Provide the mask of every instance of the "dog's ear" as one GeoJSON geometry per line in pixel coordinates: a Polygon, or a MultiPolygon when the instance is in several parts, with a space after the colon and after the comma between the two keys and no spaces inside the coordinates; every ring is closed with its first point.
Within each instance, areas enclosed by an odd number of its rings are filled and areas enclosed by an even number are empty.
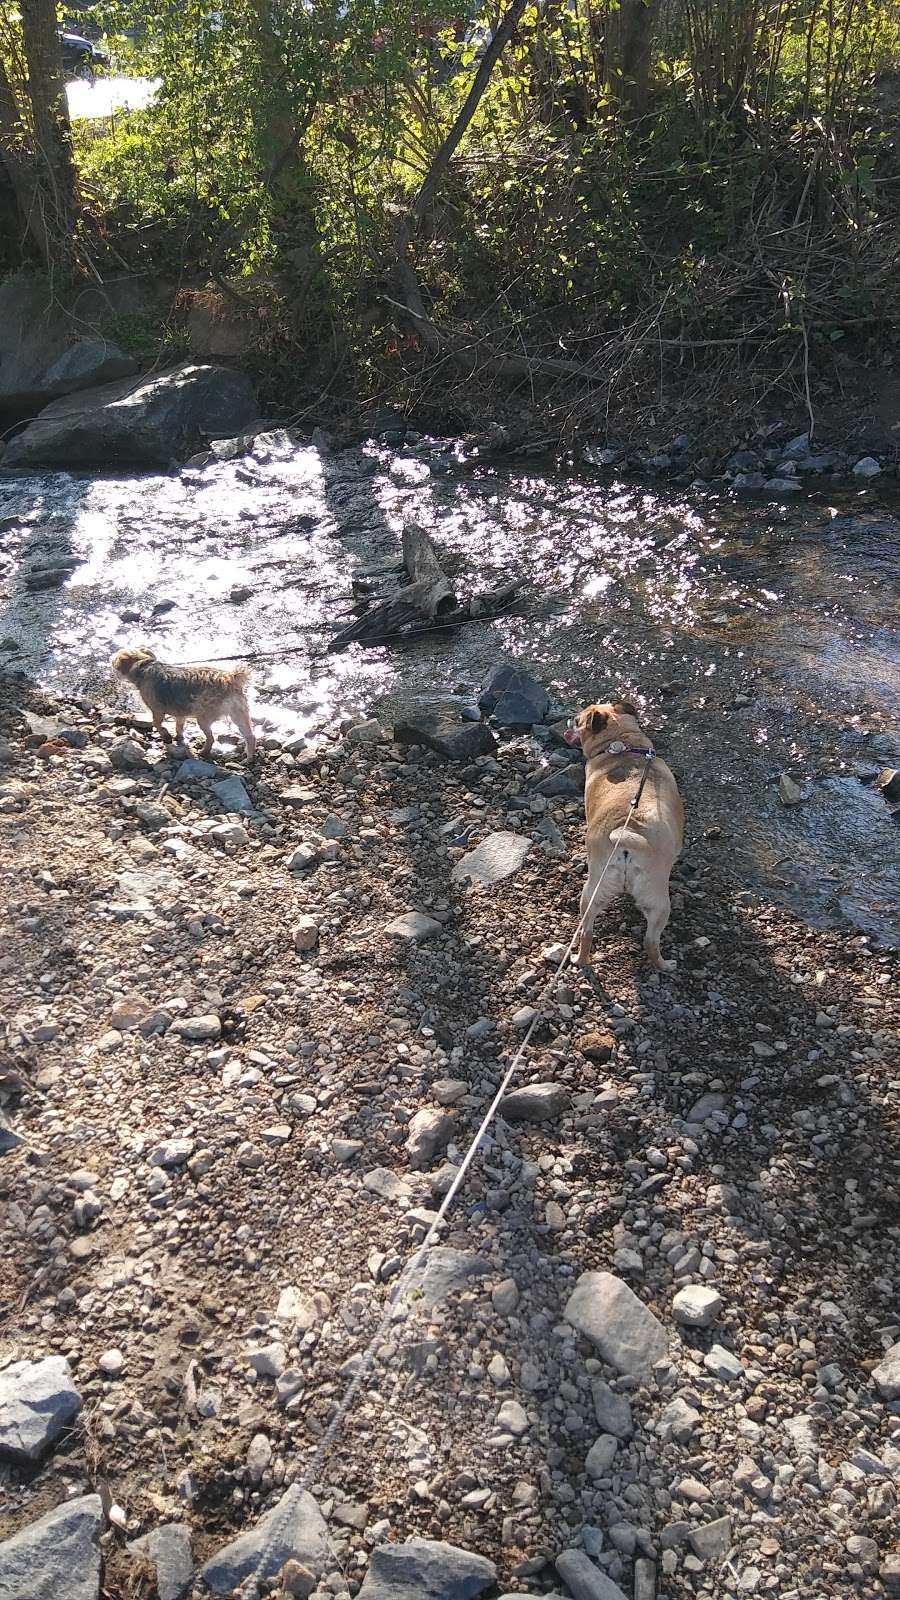
{"type": "Polygon", "coordinates": [[[634,705],[629,702],[620,701],[615,703],[614,709],[618,714],[630,716],[636,718],[638,714],[637,710],[634,705]]]}
{"type": "Polygon", "coordinates": [[[592,733],[598,733],[604,729],[608,721],[608,716],[606,712],[594,709],[589,712],[586,717],[586,729],[592,733]]]}

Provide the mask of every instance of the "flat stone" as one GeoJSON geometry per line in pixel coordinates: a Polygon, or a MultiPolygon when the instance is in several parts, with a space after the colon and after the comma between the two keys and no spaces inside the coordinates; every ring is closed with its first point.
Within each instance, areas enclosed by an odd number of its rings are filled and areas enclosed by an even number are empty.
{"type": "Polygon", "coordinates": [[[99,1600],[101,1573],[100,1539],[104,1520],[100,1496],[92,1494],[66,1501],[0,1544],[0,1595],[3,1600],[99,1600]]]}
{"type": "Polygon", "coordinates": [[[887,1350],[882,1359],[872,1371],[872,1376],[881,1398],[887,1401],[900,1400],[900,1340],[887,1350]]]}
{"type": "Polygon", "coordinates": [[[651,1375],[653,1366],[667,1355],[668,1337],[661,1323],[622,1280],[607,1272],[586,1272],[581,1275],[565,1307],[564,1316],[576,1329],[592,1342],[604,1360],[621,1372],[644,1380],[651,1375]]]}
{"type": "Polygon", "coordinates": [[[385,737],[384,731],[377,719],[366,719],[349,727],[344,739],[348,745],[355,746],[378,742],[385,737]]]}
{"type": "Polygon", "coordinates": [[[633,1436],[633,1422],[630,1402],[626,1396],[618,1394],[603,1379],[595,1379],[591,1386],[595,1414],[598,1424],[604,1433],[611,1434],[621,1440],[627,1440],[633,1436]]]}
{"type": "Polygon", "coordinates": [[[500,1112],[508,1122],[524,1121],[541,1122],[559,1117],[568,1109],[571,1103],[569,1092],[563,1085],[551,1082],[526,1085],[509,1093],[501,1101],[500,1112]]]}
{"type": "Polygon", "coordinates": [[[219,1018],[214,1012],[206,1015],[175,1019],[171,1024],[170,1033],[192,1041],[200,1041],[220,1038],[221,1026],[219,1018]]]}
{"type": "Polygon", "coordinates": [[[420,942],[443,932],[443,925],[433,918],[419,912],[409,912],[399,916],[387,925],[384,931],[390,936],[409,942],[420,942]]]}
{"type": "Polygon", "coordinates": [[[291,1559],[299,1561],[319,1577],[326,1565],[329,1553],[327,1526],[317,1504],[309,1493],[292,1486],[269,1512],[251,1529],[224,1547],[202,1567],[199,1575],[213,1593],[228,1596],[252,1573],[261,1579],[271,1578],[291,1559]]]}
{"type": "Polygon", "coordinates": [[[293,1324],[295,1331],[301,1333],[307,1332],[315,1326],[320,1319],[314,1296],[294,1286],[289,1286],[281,1291],[276,1311],[277,1320],[293,1324]]]}
{"type": "Polygon", "coordinates": [[[190,1529],[182,1523],[169,1523],[162,1525],[127,1545],[128,1553],[147,1556],[155,1566],[158,1600],[180,1600],[191,1581],[193,1570],[190,1529]]]}
{"type": "Polygon", "coordinates": [[[432,714],[426,713],[397,721],[394,727],[394,740],[400,744],[423,745],[450,760],[471,760],[486,754],[493,754],[496,749],[496,740],[485,723],[459,722],[439,712],[432,714]]]}
{"type": "Polygon", "coordinates": [[[744,1372],[744,1367],[736,1356],[719,1344],[714,1344],[704,1358],[704,1365],[709,1372],[721,1382],[733,1382],[741,1378],[744,1372]]]}
{"type": "Polygon", "coordinates": [[[244,814],[252,813],[255,808],[244,783],[236,774],[212,784],[212,792],[219,801],[223,811],[244,814]]]}
{"type": "Polygon", "coordinates": [[[495,1565],[486,1558],[441,1541],[413,1539],[403,1544],[387,1544],[376,1547],[372,1553],[365,1579],[359,1592],[358,1600],[472,1600],[494,1582],[496,1575],[495,1565]]]}
{"type": "Polygon", "coordinates": [[[394,1203],[402,1199],[408,1199],[411,1193],[410,1184],[404,1179],[390,1169],[379,1167],[365,1173],[362,1180],[364,1188],[381,1199],[394,1203]]]}
{"type": "Polygon", "coordinates": [[[489,835],[456,863],[451,872],[451,881],[458,883],[468,880],[489,887],[513,875],[523,864],[531,848],[531,840],[511,831],[498,831],[489,835]]]}
{"type": "Polygon", "coordinates": [[[724,1112],[727,1103],[725,1095],[719,1092],[708,1092],[699,1098],[687,1113],[686,1121],[693,1124],[702,1124],[715,1114],[724,1112]]]}
{"type": "Polygon", "coordinates": [[[436,1246],[428,1251],[424,1261],[409,1281],[414,1305],[429,1310],[452,1294],[469,1288],[471,1280],[489,1274],[492,1270],[490,1263],[474,1252],[462,1251],[449,1246],[436,1246]]]}
{"type": "Polygon", "coordinates": [[[214,778],[222,776],[222,768],[215,764],[196,758],[189,758],[180,763],[172,779],[173,783],[177,784],[204,779],[214,778]]]}
{"type": "Polygon", "coordinates": [[[694,1327],[707,1327],[717,1318],[723,1307],[722,1297],[714,1290],[702,1285],[690,1284],[677,1292],[673,1300],[673,1313],[676,1321],[683,1326],[694,1327]]]}
{"type": "Polygon", "coordinates": [[[732,1543],[732,1526],[730,1517],[724,1516],[709,1523],[698,1526],[693,1526],[688,1536],[690,1544],[696,1556],[702,1561],[721,1560],[727,1555],[732,1543]]]}
{"type": "Polygon", "coordinates": [[[485,716],[490,716],[498,725],[506,727],[526,727],[543,721],[550,708],[550,699],[546,689],[539,680],[522,667],[514,664],[504,664],[494,669],[487,680],[478,700],[479,708],[485,716]]]}
{"type": "Polygon", "coordinates": [[[579,761],[570,763],[565,769],[552,772],[535,783],[535,791],[546,798],[580,799],[584,791],[585,783],[585,765],[579,761]]]}
{"type": "Polygon", "coordinates": [[[276,1341],[268,1345],[257,1347],[250,1351],[248,1355],[248,1360],[251,1367],[259,1376],[271,1379],[277,1379],[285,1369],[287,1362],[287,1353],[284,1343],[276,1341]]]}
{"type": "Polygon", "coordinates": [[[37,1463],[79,1413],[83,1401],[75,1386],[68,1360],[55,1354],[34,1362],[22,1361],[14,1363],[0,1373],[0,1456],[20,1466],[37,1463]]]}
{"type": "Polygon", "coordinates": [[[619,1586],[595,1565],[583,1551],[569,1548],[557,1556],[555,1564],[557,1571],[566,1584],[575,1600],[626,1600],[623,1592],[619,1586]]]}

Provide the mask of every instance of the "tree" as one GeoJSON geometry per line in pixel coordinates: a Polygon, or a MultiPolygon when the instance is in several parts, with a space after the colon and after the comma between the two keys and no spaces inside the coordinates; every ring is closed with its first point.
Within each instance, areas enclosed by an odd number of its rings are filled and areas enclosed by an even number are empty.
{"type": "Polygon", "coordinates": [[[0,62],[0,150],[27,236],[47,269],[71,270],[74,258],[75,178],[54,0],[21,0],[21,51],[6,48],[9,43],[20,44],[8,14],[3,17],[4,60],[0,62]],[[24,66],[20,76],[15,75],[16,60],[24,66]]]}

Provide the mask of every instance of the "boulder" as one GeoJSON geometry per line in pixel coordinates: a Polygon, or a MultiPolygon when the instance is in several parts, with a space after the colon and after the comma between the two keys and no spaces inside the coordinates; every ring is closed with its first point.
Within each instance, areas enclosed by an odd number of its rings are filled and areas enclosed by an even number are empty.
{"type": "Polygon", "coordinates": [[[544,686],[524,668],[508,663],[493,669],[479,697],[479,708],[485,716],[490,716],[500,727],[525,727],[542,722],[550,708],[550,698],[544,686]]]}
{"type": "Polygon", "coordinates": [[[394,725],[394,739],[397,744],[423,745],[450,760],[471,760],[481,755],[493,754],[496,749],[496,741],[490,730],[484,723],[460,722],[442,712],[424,713],[400,720],[394,725]]]}
{"type": "Polygon", "coordinates": [[[413,1538],[404,1544],[386,1544],[377,1547],[372,1553],[367,1574],[359,1594],[359,1600],[473,1600],[495,1581],[495,1565],[486,1558],[441,1541],[413,1538]]]}
{"type": "Polygon", "coordinates": [[[91,1494],[65,1502],[0,1544],[0,1595],[3,1600],[80,1600],[98,1600],[101,1574],[100,1537],[104,1525],[100,1495],[91,1494]]]}
{"type": "Polygon", "coordinates": [[[229,1595],[252,1574],[261,1579],[272,1577],[291,1559],[299,1561],[319,1576],[325,1566],[329,1549],[327,1526],[317,1504],[309,1493],[292,1486],[258,1523],[215,1554],[201,1569],[200,1576],[210,1590],[219,1595],[229,1595]]]}
{"type": "Polygon", "coordinates": [[[245,375],[223,367],[183,365],[168,372],[101,385],[55,401],[8,444],[2,461],[6,467],[135,465],[162,466],[189,455],[210,437],[236,432],[256,415],[253,385],[245,375]]]}
{"type": "Polygon", "coordinates": [[[37,1462],[78,1414],[82,1404],[81,1397],[74,1385],[69,1363],[63,1356],[54,1355],[35,1362],[22,1361],[14,1363],[0,1373],[0,1456],[20,1465],[30,1465],[37,1462]]]}
{"type": "Polygon", "coordinates": [[[611,1273],[588,1271],[581,1275],[564,1309],[564,1317],[596,1347],[601,1357],[620,1372],[642,1379],[650,1377],[654,1365],[667,1355],[668,1337],[661,1323],[624,1282],[611,1273]]]}
{"type": "Polygon", "coordinates": [[[20,415],[34,411],[55,398],[95,385],[129,376],[137,371],[137,363],[115,343],[96,334],[74,339],[74,324],[46,280],[16,273],[0,284],[0,411],[20,415]]]}

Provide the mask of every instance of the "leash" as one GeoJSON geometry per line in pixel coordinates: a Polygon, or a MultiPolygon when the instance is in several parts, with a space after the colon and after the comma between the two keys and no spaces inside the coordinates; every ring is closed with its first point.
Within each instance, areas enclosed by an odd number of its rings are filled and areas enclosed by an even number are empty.
{"type": "MultiPolygon", "coordinates": [[[[536,1004],[535,1012],[468,1149],[449,1189],[425,1236],[397,1280],[387,1300],[384,1312],[334,1415],[300,1478],[285,1493],[282,1514],[275,1520],[271,1532],[249,1577],[255,1581],[262,1576],[271,1550],[279,1539],[293,1509],[294,1500],[315,1482],[341,1428],[374,1364],[401,1299],[415,1283],[416,1274],[438,1234],[517,1071],[547,1002],[561,978],[608,869],[620,845],[616,842],[611,850],[586,907],[579,916],[565,951],[556,968],[549,976],[536,1004]]],[[[640,781],[622,826],[627,826],[639,803],[655,752],[652,748],[638,751],[645,759],[640,781]]]]}

